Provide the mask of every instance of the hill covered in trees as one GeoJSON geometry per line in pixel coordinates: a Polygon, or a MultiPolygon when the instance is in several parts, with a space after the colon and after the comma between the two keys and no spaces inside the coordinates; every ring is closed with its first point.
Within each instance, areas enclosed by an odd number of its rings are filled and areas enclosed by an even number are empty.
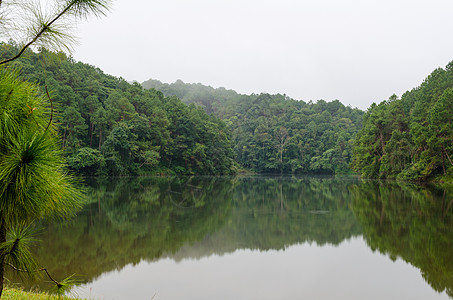
{"type": "MultiPolygon", "coordinates": [[[[55,54],[42,49],[38,53],[28,50],[14,65],[25,79],[38,83],[46,95],[45,86],[50,91],[49,106],[53,107],[69,166],[83,174],[95,175],[168,174],[234,174],[239,167],[262,173],[345,173],[353,170],[365,177],[425,180],[438,176],[453,178],[453,131],[452,126],[453,104],[453,62],[444,69],[436,69],[419,87],[407,92],[399,99],[395,96],[377,105],[373,104],[366,112],[343,105],[338,100],[330,102],[319,100],[315,103],[294,100],[284,95],[257,94],[245,95],[222,88],[215,89],[201,84],[186,84],[180,80],[170,85],[151,79],[141,84],[127,82],[123,79],[104,74],[100,69],[74,60],[61,53],[55,54]]],[[[1,43],[0,58],[10,56],[18,50],[13,44],[1,43]]]]}
{"type": "Polygon", "coordinates": [[[206,112],[216,115],[226,122],[232,133],[236,161],[244,168],[253,170],[262,173],[344,173],[349,172],[349,164],[352,158],[352,151],[353,139],[362,125],[363,111],[342,105],[338,100],[330,102],[320,100],[315,103],[311,102],[297,101],[281,94],[274,95],[264,94],[241,95],[234,91],[221,88],[216,89],[200,84],[187,84],[179,80],[172,84],[166,84],[151,79],[141,84],[148,89],[156,89],[168,96],[177,96],[184,102],[188,104],[196,104],[204,108],[206,112]]]}
{"type": "Polygon", "coordinates": [[[402,95],[400,100],[394,95],[388,100],[371,106],[366,112],[362,130],[358,133],[354,147],[354,159],[352,165],[353,169],[366,177],[379,178],[393,178],[422,181],[437,177],[452,181],[453,173],[453,61],[444,68],[439,68],[430,74],[420,86],[402,95]]]}
{"type": "MultiPolygon", "coordinates": [[[[352,155],[352,141],[361,124],[363,111],[342,105],[339,101],[327,102],[320,100],[316,103],[293,100],[284,95],[255,94],[241,95],[231,90],[210,88],[200,84],[188,85],[179,81],[172,85],[167,85],[154,81],[147,81],[156,88],[145,89],[138,83],[128,83],[123,79],[104,74],[100,69],[74,60],[61,53],[53,53],[42,49],[37,53],[29,50],[14,65],[25,79],[38,83],[44,95],[46,86],[50,92],[50,104],[54,108],[59,130],[69,166],[83,174],[129,175],[138,174],[233,174],[238,167],[264,173],[328,173],[347,172],[352,155]]],[[[18,50],[14,44],[1,43],[0,57],[7,57],[18,50]]]]}
{"type": "MultiPolygon", "coordinates": [[[[12,66],[19,70],[22,77],[38,84],[43,88],[42,93],[46,93],[45,86],[50,93],[49,104],[55,111],[53,118],[57,119],[57,127],[62,139],[61,143],[67,155],[67,160],[70,167],[84,174],[126,175],[144,173],[189,174],[231,174],[235,172],[235,167],[230,133],[225,123],[215,116],[205,113],[201,108],[194,105],[186,105],[175,97],[165,97],[162,93],[155,90],[145,90],[138,84],[130,84],[123,79],[107,75],[97,68],[74,60],[61,53],[55,54],[42,49],[38,54],[29,50],[12,66]]],[[[8,57],[17,52],[17,48],[12,44],[0,43],[0,58],[8,57]]]]}

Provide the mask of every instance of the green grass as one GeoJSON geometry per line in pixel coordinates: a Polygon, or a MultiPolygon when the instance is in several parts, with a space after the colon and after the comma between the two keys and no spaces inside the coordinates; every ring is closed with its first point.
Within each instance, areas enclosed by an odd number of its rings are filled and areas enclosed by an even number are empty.
{"type": "Polygon", "coordinates": [[[1,300],[25,300],[23,299],[30,300],[67,300],[71,299],[72,300],[76,299],[81,300],[80,298],[61,297],[55,296],[40,292],[33,293],[24,291],[20,289],[5,287],[2,295],[1,300]]]}

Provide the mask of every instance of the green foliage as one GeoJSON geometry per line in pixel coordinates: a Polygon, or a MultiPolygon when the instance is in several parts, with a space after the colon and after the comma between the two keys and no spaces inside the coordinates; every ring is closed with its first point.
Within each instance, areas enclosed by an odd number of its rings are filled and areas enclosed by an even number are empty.
{"type": "MultiPolygon", "coordinates": [[[[234,174],[238,166],[258,172],[277,173],[347,173],[352,154],[352,140],[361,126],[362,111],[343,106],[339,101],[327,102],[321,100],[316,103],[296,101],[284,95],[240,95],[222,88],[214,89],[199,84],[189,85],[179,81],[171,85],[160,84],[156,81],[150,85],[143,83],[145,87],[153,86],[163,92],[143,88],[138,83],[130,84],[122,79],[106,75],[100,70],[88,65],[75,62],[61,53],[55,54],[42,48],[38,54],[28,50],[14,64],[20,68],[23,76],[49,88],[57,113],[57,127],[70,167],[83,175],[94,175],[101,174],[118,175],[171,173],[176,174],[234,174]],[[87,148],[99,150],[88,153],[87,148]],[[93,155],[98,155],[99,159],[95,161],[93,155]],[[180,101],[177,97],[181,98],[187,105],[180,101]]],[[[0,58],[7,57],[19,49],[9,44],[1,44],[0,58]]]]}
{"type": "Polygon", "coordinates": [[[29,133],[20,136],[10,142],[7,148],[0,155],[0,196],[2,200],[0,207],[5,221],[12,224],[23,221],[29,222],[44,216],[56,213],[67,218],[78,205],[77,197],[79,194],[71,185],[71,179],[64,173],[62,156],[58,155],[60,151],[56,146],[57,141],[47,133],[29,133]],[[41,198],[45,195],[45,201],[41,198]]]}
{"type": "Polygon", "coordinates": [[[352,141],[361,126],[363,111],[346,107],[338,101],[326,102],[320,99],[317,103],[298,101],[291,99],[285,95],[254,94],[250,95],[240,95],[233,91],[222,88],[216,89],[199,84],[186,84],[179,80],[172,84],[164,84],[156,80],[151,79],[142,83],[145,88],[154,88],[169,96],[179,97],[184,103],[197,105],[206,111],[223,119],[232,132],[232,138],[234,145],[235,158],[241,167],[262,173],[347,173],[352,154],[352,141]]]}
{"type": "Polygon", "coordinates": [[[74,154],[68,157],[68,166],[74,170],[78,170],[81,174],[86,175],[91,175],[93,174],[102,175],[97,172],[105,168],[105,161],[104,157],[99,150],[87,147],[83,147],[78,149],[74,154]]]}
{"type": "MultiPolygon", "coordinates": [[[[43,9],[40,3],[28,3],[4,0],[0,2],[0,36],[5,37],[19,33],[21,46],[5,46],[10,49],[3,52],[0,61],[0,224],[0,299],[3,291],[4,273],[6,264],[18,272],[23,272],[32,278],[37,270],[37,265],[27,246],[30,241],[28,225],[45,217],[56,216],[67,218],[81,205],[79,191],[75,188],[73,178],[67,175],[57,133],[53,123],[54,112],[53,105],[46,85],[41,94],[46,95],[50,102],[50,115],[48,108],[36,85],[25,82],[14,70],[14,64],[30,47],[43,46],[69,50],[72,37],[66,30],[71,30],[74,19],[85,18],[89,15],[102,15],[108,10],[109,0],[77,0],[55,1],[53,9],[43,9]],[[9,240],[6,233],[10,234],[9,240]]],[[[79,144],[75,136],[83,127],[78,122],[78,113],[75,109],[63,115],[67,118],[76,117],[65,129],[69,134],[71,143],[79,144]]],[[[61,284],[53,280],[59,288],[61,284]]]]}
{"type": "Polygon", "coordinates": [[[64,163],[53,126],[49,123],[46,105],[43,99],[38,96],[36,86],[19,80],[15,74],[3,69],[0,73],[0,104],[2,108],[0,116],[0,195],[1,199],[0,208],[2,219],[8,226],[22,222],[29,222],[47,215],[56,213],[61,216],[67,216],[77,206],[79,193],[72,187],[72,179],[63,171],[64,163]]]}
{"type": "Polygon", "coordinates": [[[65,165],[55,128],[51,121],[51,115],[43,98],[39,95],[37,86],[20,80],[16,73],[2,67],[0,71],[0,207],[0,296],[3,289],[3,272],[7,263],[19,272],[23,272],[29,276],[35,277],[36,264],[26,245],[30,242],[27,225],[43,218],[56,217],[68,218],[80,205],[80,192],[74,187],[74,179],[65,172],[65,165]],[[6,233],[11,234],[7,239],[6,233]]]}
{"type": "Polygon", "coordinates": [[[3,291],[2,299],[5,300],[25,300],[23,299],[32,300],[68,300],[81,299],[79,298],[70,297],[62,296],[52,296],[48,294],[44,293],[32,292],[28,292],[20,289],[8,287],[7,285],[3,291]]]}
{"type": "Polygon", "coordinates": [[[453,64],[451,63],[444,69],[436,69],[419,87],[405,93],[399,100],[394,96],[378,105],[374,104],[369,108],[364,117],[364,124],[355,141],[354,150],[354,158],[351,165],[354,170],[369,178],[393,178],[422,181],[431,179],[435,177],[443,177],[447,178],[453,174],[453,126],[452,122],[453,108],[453,64]]]}
{"type": "Polygon", "coordinates": [[[34,237],[37,233],[29,226],[24,226],[18,225],[13,227],[9,230],[6,242],[0,244],[0,257],[4,257],[4,263],[13,266],[21,271],[17,273],[20,277],[26,276],[31,280],[36,280],[40,274],[37,272],[38,268],[38,264],[35,258],[30,251],[30,247],[37,241],[34,237]]]}
{"type": "Polygon", "coordinates": [[[60,298],[71,291],[74,287],[80,285],[80,280],[76,279],[74,275],[70,275],[72,276],[67,277],[60,281],[52,287],[49,291],[50,295],[51,294],[57,295],[60,298]]]}
{"type": "MultiPolygon", "coordinates": [[[[81,174],[91,176],[103,174],[110,175],[156,174],[162,172],[189,174],[231,174],[236,171],[230,131],[221,120],[194,106],[187,106],[175,97],[167,97],[155,90],[145,90],[137,83],[129,84],[125,80],[104,74],[101,70],[85,64],[77,63],[62,53],[52,53],[42,48],[38,54],[28,50],[14,63],[23,77],[34,81],[42,87],[47,86],[56,111],[57,128],[70,167],[81,174]]],[[[1,44],[0,59],[19,50],[11,44],[1,44]]],[[[5,89],[4,94],[8,94],[9,90],[5,89]]],[[[24,114],[30,112],[24,109],[24,114]]]]}

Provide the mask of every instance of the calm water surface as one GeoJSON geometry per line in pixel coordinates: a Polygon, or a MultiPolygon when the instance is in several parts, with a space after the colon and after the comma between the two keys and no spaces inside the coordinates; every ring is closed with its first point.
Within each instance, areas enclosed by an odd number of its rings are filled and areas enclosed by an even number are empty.
{"type": "Polygon", "coordinates": [[[391,182],[361,181],[354,177],[305,177],[301,178],[281,177],[194,177],[190,178],[130,178],[92,184],[88,190],[88,204],[75,220],[64,226],[47,226],[42,237],[42,247],[36,250],[40,262],[60,278],[75,273],[79,275],[84,284],[74,290],[79,296],[100,299],[301,299],[451,299],[453,295],[453,223],[452,190],[436,187],[427,187],[391,182]]]}

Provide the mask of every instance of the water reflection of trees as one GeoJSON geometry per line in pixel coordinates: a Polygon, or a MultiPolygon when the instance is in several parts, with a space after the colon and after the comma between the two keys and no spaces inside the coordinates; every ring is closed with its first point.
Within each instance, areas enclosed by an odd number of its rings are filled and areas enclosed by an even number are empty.
{"type": "Polygon", "coordinates": [[[199,180],[192,178],[178,179],[141,178],[137,179],[124,179],[97,184],[88,189],[88,203],[83,212],[69,224],[62,226],[49,226],[42,238],[43,242],[36,251],[41,264],[49,267],[56,276],[74,273],[85,276],[83,280],[90,280],[105,272],[119,269],[128,264],[135,264],[144,259],[151,260],[161,257],[163,253],[174,253],[186,243],[193,243],[214,232],[220,228],[228,216],[232,202],[231,195],[232,181],[219,178],[199,180]]]}
{"type": "Polygon", "coordinates": [[[387,255],[393,260],[400,258],[420,269],[423,278],[438,292],[446,291],[449,296],[453,298],[453,192],[451,188],[432,187],[428,188],[409,184],[367,181],[353,187],[353,208],[357,218],[362,227],[365,240],[371,249],[387,255]]]}
{"type": "Polygon", "coordinates": [[[48,225],[42,238],[44,244],[37,251],[41,264],[51,268],[51,272],[59,277],[74,273],[84,275],[84,280],[89,281],[106,272],[120,269],[128,264],[135,264],[143,260],[150,261],[165,257],[177,260],[227,253],[240,249],[283,249],[291,245],[304,242],[337,245],[346,239],[362,234],[371,249],[386,254],[393,260],[400,258],[420,269],[425,280],[437,291],[445,291],[452,297],[453,283],[453,191],[446,188],[427,188],[415,185],[371,181],[359,182],[353,179],[327,178],[214,177],[188,178],[133,178],[94,183],[88,188],[87,195],[88,204],[78,217],[65,226],[48,225]]]}
{"type": "Polygon", "coordinates": [[[332,178],[259,178],[243,178],[234,190],[234,203],[231,226],[223,228],[222,232],[229,243],[237,244],[235,248],[245,247],[244,248],[265,250],[270,249],[280,249],[293,244],[307,242],[312,242],[322,245],[327,243],[337,245],[345,239],[361,233],[350,208],[350,197],[347,185],[353,182],[332,178]]]}
{"type": "Polygon", "coordinates": [[[87,191],[88,203],[84,211],[67,226],[49,226],[43,236],[43,246],[37,250],[41,265],[49,266],[54,274],[66,275],[74,273],[85,275],[88,282],[103,273],[145,260],[152,260],[167,256],[177,260],[187,257],[193,258],[235,251],[240,248],[267,250],[284,248],[295,243],[314,242],[321,245],[328,243],[336,245],[346,239],[361,233],[352,213],[348,185],[354,184],[352,180],[312,178],[270,178],[248,177],[231,178],[221,177],[187,178],[131,178],[93,184],[87,191]]]}

